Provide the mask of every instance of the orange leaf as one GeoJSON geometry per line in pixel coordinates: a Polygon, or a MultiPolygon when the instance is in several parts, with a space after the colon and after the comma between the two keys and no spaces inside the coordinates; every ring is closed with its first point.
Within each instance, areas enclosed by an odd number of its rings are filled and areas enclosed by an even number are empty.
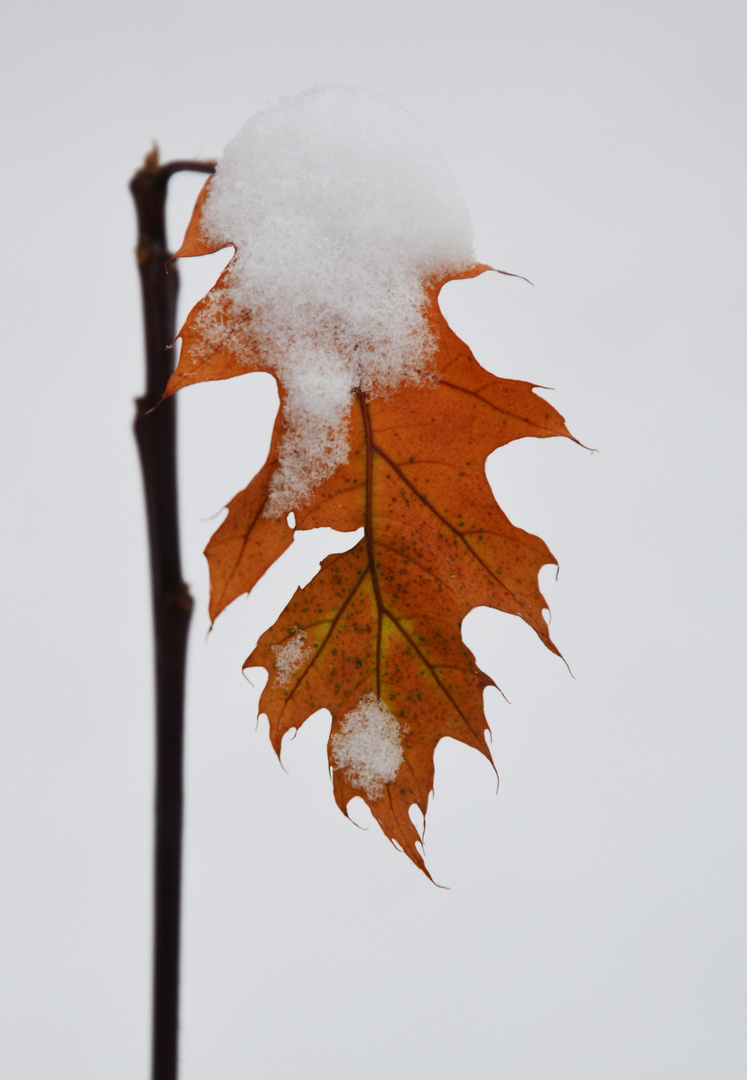
{"type": "MultiPolygon", "coordinates": [[[[352,550],[327,558],[311,584],[297,591],[274,627],[265,632],[244,666],[265,666],[270,676],[259,706],[268,715],[272,744],[279,755],[283,737],[321,707],[331,710],[332,722],[328,753],[336,801],[345,814],[351,798],[362,796],[386,835],[427,875],[419,835],[408,814],[414,804],[425,814],[433,783],[435,747],[447,736],[476,749],[492,762],[485,738],[483,691],[493,681],[477,667],[459,632],[463,618],[476,606],[485,605],[522,617],[554,653],[537,579],[540,567],[556,561],[542,540],[514,526],[498,507],[485,474],[485,460],[497,448],[522,437],[570,436],[562,418],[528,383],[496,377],[481,367],[448,326],[437,304],[441,280],[430,283],[426,315],[438,349],[428,379],[376,398],[357,390],[347,422],[349,458],[294,509],[299,528],[327,526],[346,531],[364,528],[364,537],[352,550]]],[[[285,436],[284,387],[280,385],[281,405],[268,460],[249,486],[229,503],[228,516],[206,547],[211,579],[210,618],[215,618],[236,596],[248,591],[293,539],[284,517],[268,512],[268,498],[285,436]]],[[[194,308],[181,331],[182,351],[165,396],[192,383],[269,368],[247,348],[246,312],[234,308],[227,282],[229,266],[209,295],[194,308]]],[[[180,255],[202,253],[199,202],[180,255]]],[[[491,268],[480,264],[448,278],[475,276],[491,268]]]]}
{"type": "Polygon", "coordinates": [[[343,811],[353,796],[363,796],[383,830],[421,869],[426,870],[408,809],[415,803],[424,815],[433,782],[433,755],[439,739],[448,736],[471,746],[492,760],[485,741],[483,690],[493,682],[477,668],[459,633],[462,620],[474,606],[488,605],[523,618],[553,652],[537,578],[541,566],[556,561],[542,540],[513,526],[497,505],[484,473],[484,460],[494,449],[520,437],[570,436],[560,415],[526,383],[496,378],[481,368],[446,323],[437,306],[434,291],[429,316],[439,341],[439,380],[369,402],[359,391],[350,420],[351,457],[296,515],[300,527],[365,528],[365,536],[353,550],[327,559],[316,579],[297,592],[276,625],[264,634],[244,666],[265,666],[271,675],[259,705],[270,720],[270,737],[278,754],[285,734],[323,706],[333,713],[329,750],[336,800],[343,811]],[[401,728],[402,764],[389,782],[366,785],[334,750],[347,718],[366,698],[380,702],[401,728]]]}

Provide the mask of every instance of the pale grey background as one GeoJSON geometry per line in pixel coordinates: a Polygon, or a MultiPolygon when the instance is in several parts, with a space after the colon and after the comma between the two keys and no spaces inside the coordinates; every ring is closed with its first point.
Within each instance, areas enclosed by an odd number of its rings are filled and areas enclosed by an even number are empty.
{"type": "MultiPolygon", "coordinates": [[[[426,846],[436,890],[374,828],[361,833],[335,809],[325,766],[323,717],[306,726],[277,766],[239,666],[292,580],[282,569],[262,585],[260,602],[237,601],[206,641],[207,575],[201,551],[216,522],[206,522],[259,466],[273,413],[267,377],[187,390],[181,403],[182,515],[185,569],[197,598],[190,667],[182,1080],[499,1076],[504,1080],[729,1080],[745,1075],[745,871],[744,574],[745,6],[734,2],[475,2],[180,3],[151,0],[112,5],[82,2],[12,5],[4,25],[3,315],[3,650],[0,1071],[9,1080],[129,1080],[148,1076],[152,745],[149,608],[141,490],[129,423],[142,382],[141,330],[128,179],[156,138],[164,158],[217,154],[247,117],[272,99],[320,82],[360,83],[405,106],[436,135],[474,215],[479,258],[531,277],[537,288],[494,276],[450,287],[444,303],[456,329],[491,370],[553,387],[552,400],[593,454],[561,441],[513,445],[489,466],[501,504],[517,524],[543,535],[561,562],[560,580],[543,574],[556,636],[576,679],[513,618],[471,615],[466,639],[513,703],[487,695],[501,788],[480,756],[449,744],[440,749],[426,846]]],[[[200,180],[174,182],[170,228],[177,244],[200,180]]],[[[211,282],[216,266],[185,272],[184,310],[211,282]]]]}

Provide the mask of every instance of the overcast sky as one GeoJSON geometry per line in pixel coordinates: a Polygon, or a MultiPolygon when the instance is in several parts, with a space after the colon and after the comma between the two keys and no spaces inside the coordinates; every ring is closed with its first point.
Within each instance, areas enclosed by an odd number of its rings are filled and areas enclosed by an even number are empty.
{"type": "MultiPolygon", "coordinates": [[[[181,1080],[500,1076],[502,1080],[730,1080],[745,1075],[745,598],[745,5],[731,2],[425,2],[209,3],[139,0],[116,6],[73,0],[60,6],[12,5],[3,30],[4,170],[3,595],[5,599],[0,852],[0,1073],[11,1080],[134,1080],[148,1077],[153,740],[150,617],[142,493],[130,423],[144,377],[133,211],[126,183],[156,140],[164,157],[215,157],[247,118],[272,100],[324,81],[363,85],[406,107],[438,140],[473,215],[479,259],[530,277],[536,286],[494,275],[449,286],[442,304],[455,329],[490,371],[539,383],[590,452],[564,440],[522,441],[494,455],[487,470],[501,506],[516,524],[544,537],[561,566],[542,575],[555,637],[574,675],[516,619],[483,611],[468,616],[464,638],[512,704],[493,691],[485,695],[501,789],[482,756],[450,743],[440,746],[425,849],[437,890],[373,826],[357,830],[335,807],[326,765],[327,720],[316,716],[286,749],[280,769],[241,666],[261,631],[314,566],[312,553],[264,579],[254,600],[237,600],[207,637],[207,574],[202,552],[225,502],[248,482],[266,450],[275,398],[264,374],[186,390],[179,401],[183,564],[197,603],[190,649],[181,1080]]],[[[170,200],[171,243],[178,245],[201,179],[176,178],[170,200]]],[[[220,265],[183,267],[182,314],[211,286],[220,265]]]]}

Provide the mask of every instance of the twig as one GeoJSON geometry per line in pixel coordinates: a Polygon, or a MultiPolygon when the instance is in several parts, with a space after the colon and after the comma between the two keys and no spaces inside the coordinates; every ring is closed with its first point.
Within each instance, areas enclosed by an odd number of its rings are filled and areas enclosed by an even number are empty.
{"type": "Polygon", "coordinates": [[[193,601],[181,575],[176,484],[176,415],[174,398],[167,400],[154,412],[150,412],[160,399],[172,369],[171,344],[176,333],[175,320],[179,280],[175,266],[164,268],[169,258],[164,220],[168,179],[178,171],[214,172],[212,162],[177,161],[161,165],[155,147],[130,183],[138,218],[137,260],[140,274],[145,328],[146,364],[146,392],[136,403],[135,436],[139,450],[145,493],[149,540],[154,630],[156,697],[156,754],[153,1013],[152,1080],[177,1080],[179,969],[183,794],[184,695],[187,639],[193,601]]]}

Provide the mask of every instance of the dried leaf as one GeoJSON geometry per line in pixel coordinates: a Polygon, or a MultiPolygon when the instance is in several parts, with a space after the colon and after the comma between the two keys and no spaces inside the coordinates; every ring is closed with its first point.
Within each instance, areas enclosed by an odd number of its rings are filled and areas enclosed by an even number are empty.
{"type": "MultiPolygon", "coordinates": [[[[298,590],[277,622],[262,637],[244,666],[265,666],[270,676],[259,707],[268,714],[272,744],[279,755],[283,737],[321,707],[333,714],[328,756],[337,803],[345,813],[352,797],[363,797],[382,829],[427,875],[419,834],[409,816],[413,804],[425,815],[433,783],[433,756],[440,738],[451,737],[490,757],[482,693],[493,681],[478,669],[460,634],[462,619],[476,606],[485,605],[523,618],[554,653],[537,579],[540,568],[556,561],[542,540],[514,526],[497,505],[485,474],[485,459],[497,448],[522,437],[570,436],[562,418],[528,383],[498,378],[483,369],[446,323],[437,302],[442,280],[429,283],[427,317],[438,346],[435,366],[428,381],[403,386],[394,394],[370,398],[358,389],[348,420],[349,458],[294,511],[298,528],[364,529],[363,539],[351,550],[328,558],[308,587],[298,590]]],[[[269,460],[247,489],[231,500],[228,516],[206,548],[211,577],[211,618],[251,587],[293,540],[285,519],[267,516],[266,504],[284,432],[283,389],[269,460]]],[[[179,364],[165,395],[189,384],[268,368],[255,356],[238,353],[237,320],[247,316],[232,310],[224,275],[184,324],[179,364]]],[[[202,251],[199,202],[180,255],[202,251]]],[[[457,277],[472,277],[491,268],[477,264],[457,277]]]]}

